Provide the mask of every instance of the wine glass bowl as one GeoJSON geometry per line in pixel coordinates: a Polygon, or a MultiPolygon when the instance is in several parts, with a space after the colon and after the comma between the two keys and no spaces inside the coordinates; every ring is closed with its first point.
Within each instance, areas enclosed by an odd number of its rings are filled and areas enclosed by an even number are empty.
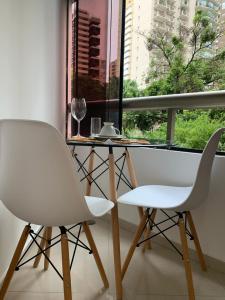
{"type": "Polygon", "coordinates": [[[80,132],[80,123],[84,118],[86,114],[86,110],[87,111],[85,98],[73,98],[71,102],[71,114],[73,118],[77,121],[78,125],[78,129],[76,137],[81,137],[80,132]]]}

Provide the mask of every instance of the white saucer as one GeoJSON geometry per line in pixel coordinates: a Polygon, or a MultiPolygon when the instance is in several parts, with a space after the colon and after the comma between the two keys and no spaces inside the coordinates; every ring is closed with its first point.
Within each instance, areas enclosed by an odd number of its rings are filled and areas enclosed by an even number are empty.
{"type": "Polygon", "coordinates": [[[91,137],[96,139],[103,140],[107,139],[114,140],[120,140],[124,138],[124,136],[122,135],[106,136],[98,134],[94,135],[91,136],[91,137]]]}

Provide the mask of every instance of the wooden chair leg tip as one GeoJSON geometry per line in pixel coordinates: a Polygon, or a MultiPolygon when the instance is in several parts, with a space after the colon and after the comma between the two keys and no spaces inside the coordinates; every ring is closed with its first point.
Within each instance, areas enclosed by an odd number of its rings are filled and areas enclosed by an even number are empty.
{"type": "Polygon", "coordinates": [[[105,289],[109,289],[109,283],[107,284],[105,284],[104,287],[105,289]]]}

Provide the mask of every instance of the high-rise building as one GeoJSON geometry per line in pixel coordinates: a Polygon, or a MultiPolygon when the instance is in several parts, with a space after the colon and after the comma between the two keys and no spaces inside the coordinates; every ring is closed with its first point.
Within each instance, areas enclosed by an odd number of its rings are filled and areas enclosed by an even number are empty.
{"type": "MultiPolygon", "coordinates": [[[[155,31],[163,33],[167,32],[175,35],[181,27],[190,28],[193,24],[193,18],[197,8],[205,10],[215,19],[215,26],[218,26],[218,18],[223,19],[225,10],[225,0],[127,0],[126,11],[125,42],[124,65],[124,79],[128,79],[135,80],[141,87],[145,86],[145,78],[148,71],[150,62],[154,55],[154,51],[150,52],[147,50],[146,43],[146,36],[155,31]]],[[[218,43],[218,48],[225,41],[221,39],[218,43]]],[[[187,50],[187,58],[191,51],[187,50]]]]}
{"type": "MultiPolygon", "coordinates": [[[[99,47],[100,43],[100,19],[92,16],[84,10],[79,9],[78,26],[78,75],[85,76],[89,76],[93,79],[100,80],[100,61],[99,59],[100,51],[99,47]]],[[[73,46],[72,62],[75,72],[76,70],[76,33],[75,35],[76,29],[76,17],[74,14],[73,19],[73,40],[72,38],[73,46]]]]}
{"type": "Polygon", "coordinates": [[[125,38],[124,61],[124,79],[129,79],[136,80],[140,86],[144,83],[143,75],[146,74],[148,68],[149,62],[149,53],[146,47],[145,43],[145,39],[142,33],[147,33],[151,31],[153,24],[152,25],[153,15],[153,1],[135,0],[128,0],[126,4],[126,11],[125,34],[125,38]]]}
{"type": "Polygon", "coordinates": [[[118,78],[120,74],[120,63],[119,59],[117,59],[113,61],[110,64],[110,71],[109,69],[110,73],[110,78],[113,77],[114,77],[118,78]]]}

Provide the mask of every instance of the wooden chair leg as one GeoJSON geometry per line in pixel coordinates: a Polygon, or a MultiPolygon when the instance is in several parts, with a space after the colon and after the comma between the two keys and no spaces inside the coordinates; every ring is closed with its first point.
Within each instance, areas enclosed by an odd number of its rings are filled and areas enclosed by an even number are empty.
{"type": "MultiPolygon", "coordinates": [[[[138,187],[138,184],[136,176],[134,167],[133,162],[131,158],[131,156],[128,150],[125,151],[127,165],[128,171],[132,186],[134,188],[138,187]]],[[[151,241],[149,240],[144,243],[143,246],[143,251],[144,253],[146,249],[151,249],[151,241]]],[[[144,209],[141,207],[137,207],[140,219],[141,220],[144,214],[144,209]]],[[[146,228],[144,232],[144,236],[146,239],[149,235],[149,232],[147,228],[146,228]]]]}
{"type": "Polygon", "coordinates": [[[103,282],[105,288],[108,288],[109,286],[109,284],[105,271],[101,260],[96,246],[91,232],[89,227],[87,223],[88,222],[84,222],[83,224],[83,228],[87,238],[89,244],[94,256],[99,272],[103,282]]]}
{"type": "Polygon", "coordinates": [[[65,230],[61,229],[62,234],[61,237],[61,242],[62,260],[63,277],[64,291],[64,300],[72,300],[71,280],[70,272],[70,268],[69,251],[68,240],[67,235],[65,230]]]}
{"type": "Polygon", "coordinates": [[[12,277],[22,252],[31,228],[29,225],[25,226],[25,227],[18,243],[12,259],[6,275],[1,288],[0,293],[0,299],[3,300],[7,291],[9,285],[11,281],[12,277]]]}
{"type": "Polygon", "coordinates": [[[207,268],[204,257],[200,244],[196,229],[194,224],[192,216],[189,210],[186,214],[188,223],[190,227],[191,233],[193,237],[196,250],[197,254],[199,259],[200,265],[203,271],[207,271],[207,268]]]}
{"type": "MultiPolygon", "coordinates": [[[[151,240],[147,240],[144,244],[143,249],[142,247],[142,252],[144,253],[146,249],[151,249],[151,240]]],[[[146,240],[149,236],[150,238],[151,233],[151,229],[149,225],[146,230],[144,232],[144,237],[146,240]]],[[[158,209],[153,209],[152,213],[151,214],[151,218],[150,223],[154,222],[156,216],[157,210],[158,209]]]]}
{"type": "Polygon", "coordinates": [[[179,226],[180,235],[182,248],[183,256],[183,260],[186,274],[186,278],[188,287],[189,300],[195,300],[195,297],[193,283],[191,265],[189,255],[188,245],[187,240],[185,227],[183,217],[180,217],[178,222],[179,226]]]}
{"type": "MultiPolygon", "coordinates": [[[[51,243],[50,241],[52,236],[52,227],[47,227],[46,230],[46,239],[45,248],[49,247],[51,243]]],[[[44,270],[48,270],[49,265],[49,261],[45,258],[44,263],[44,270]]],[[[45,253],[48,258],[50,257],[50,247],[45,253]]]]}
{"type": "Polygon", "coordinates": [[[145,224],[148,217],[148,213],[146,212],[143,216],[139,225],[137,229],[134,237],[130,248],[124,263],[122,269],[122,279],[123,279],[128,267],[134,252],[138,242],[141,236],[144,229],[145,224]]]}
{"type": "MultiPolygon", "coordinates": [[[[148,240],[144,243],[143,244],[142,252],[144,253],[146,249],[150,249],[148,250],[152,249],[151,242],[152,241],[148,240]]],[[[140,220],[142,220],[144,213],[144,209],[141,207],[137,207],[139,215],[140,220]]],[[[149,228],[146,227],[144,231],[144,238],[147,239],[149,235],[149,228]]]]}
{"type": "MultiPolygon", "coordinates": [[[[38,249],[37,254],[38,255],[35,259],[33,264],[33,268],[37,268],[38,266],[42,255],[40,249],[38,249]]],[[[40,244],[40,248],[43,250],[45,246],[46,240],[45,241],[46,237],[46,228],[44,229],[43,238],[41,240],[40,244]]]]}

